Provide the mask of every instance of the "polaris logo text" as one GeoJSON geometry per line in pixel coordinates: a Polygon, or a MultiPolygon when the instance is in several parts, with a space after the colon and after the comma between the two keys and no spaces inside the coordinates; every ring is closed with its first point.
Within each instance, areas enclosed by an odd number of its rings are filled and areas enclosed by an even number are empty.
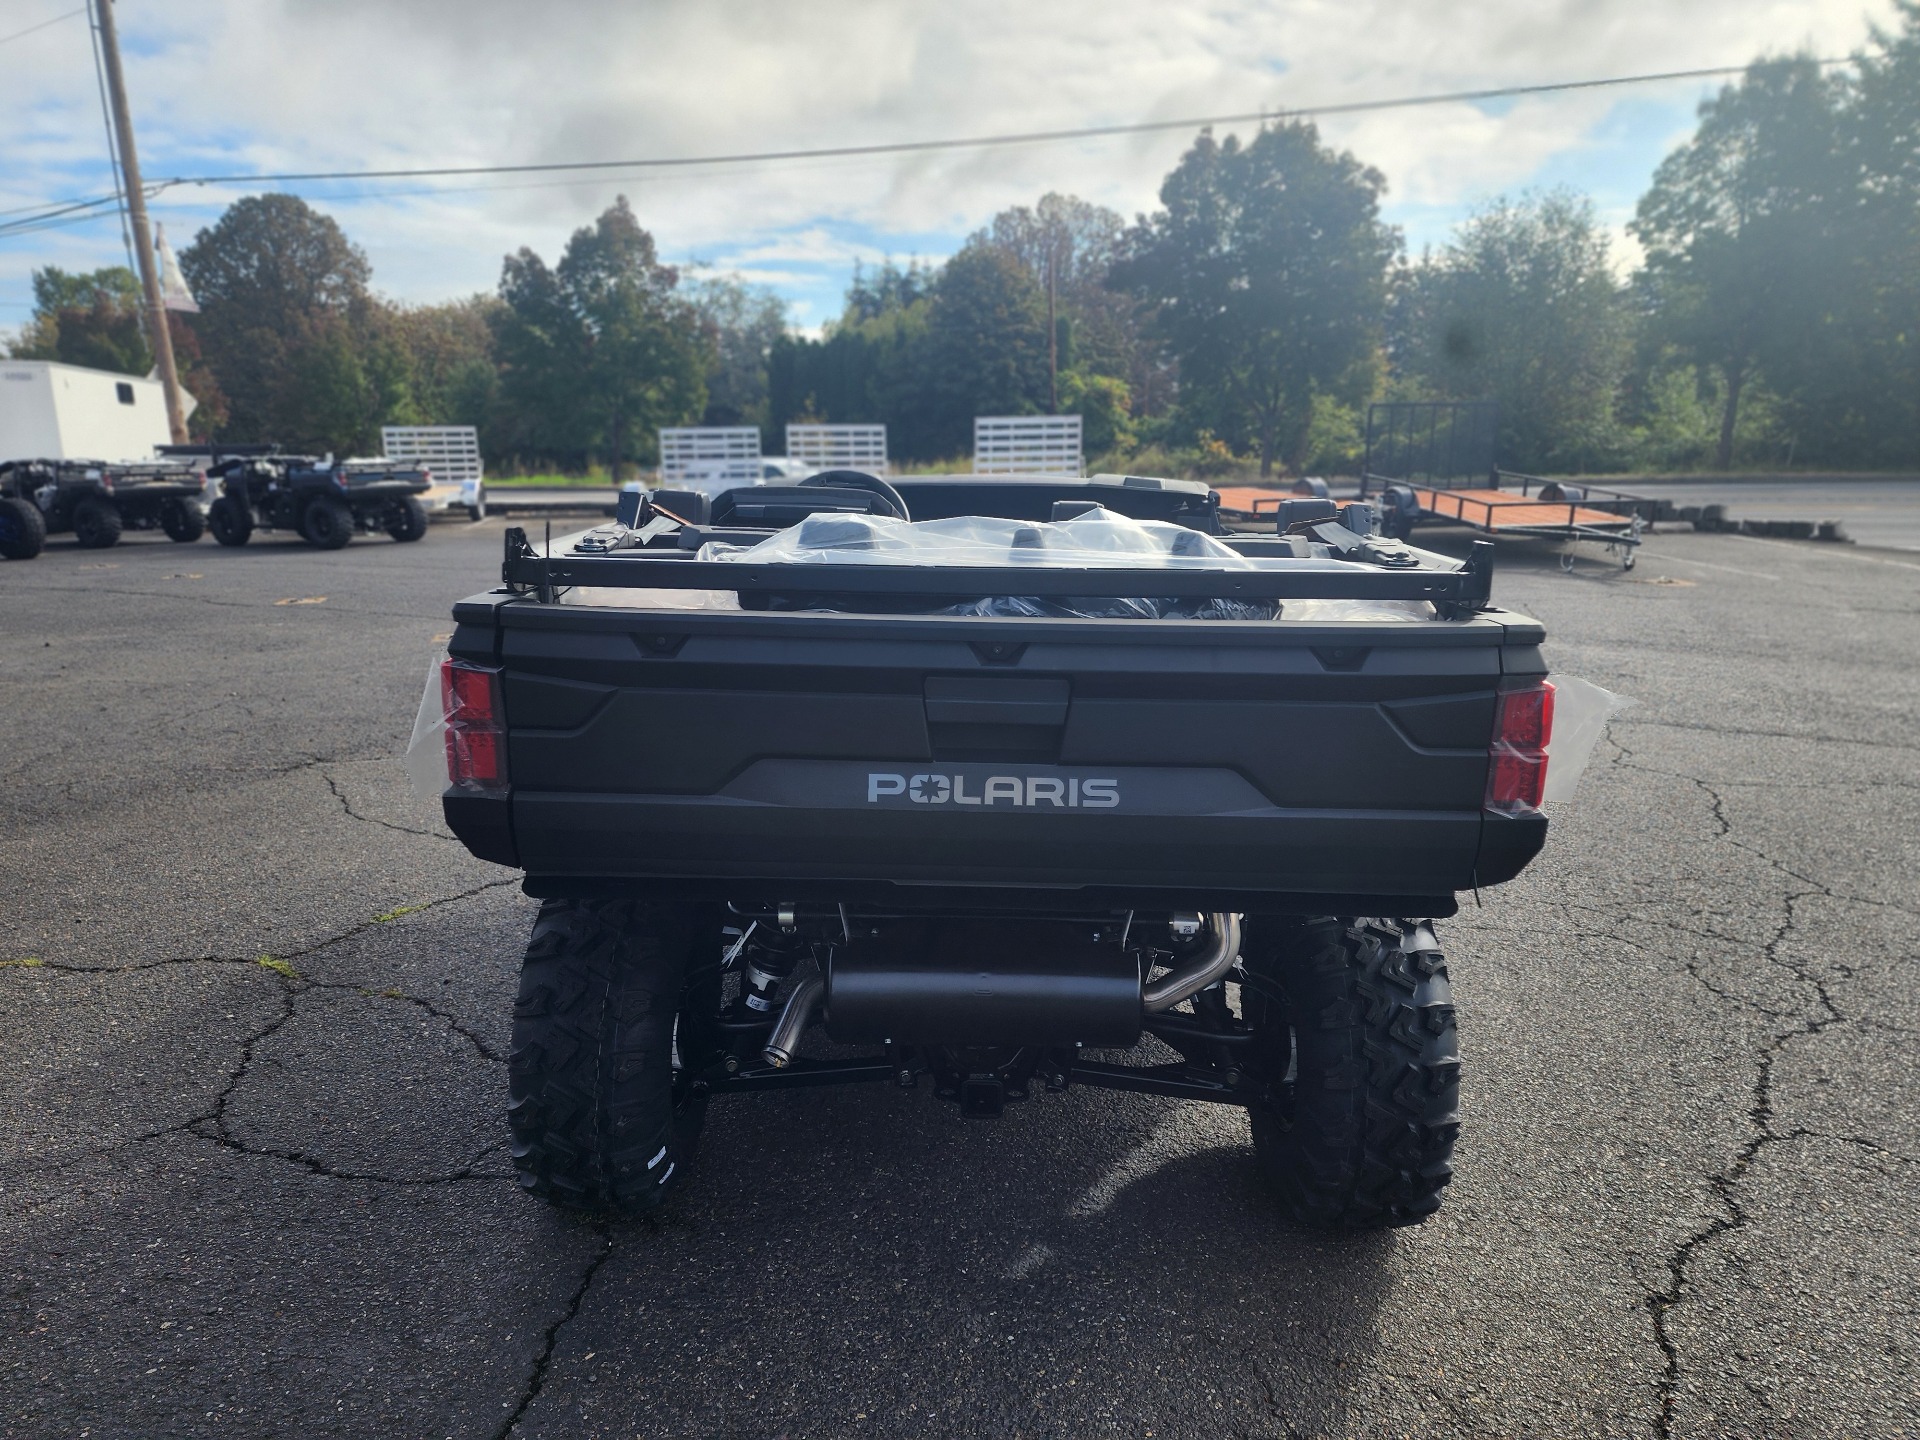
{"type": "Polygon", "coordinates": [[[914,804],[990,806],[1001,804],[1025,808],[1116,808],[1120,803],[1118,780],[1113,778],[996,775],[985,779],[978,793],[968,793],[968,777],[962,775],[870,773],[867,778],[867,802],[874,805],[886,798],[903,796],[914,804]]]}

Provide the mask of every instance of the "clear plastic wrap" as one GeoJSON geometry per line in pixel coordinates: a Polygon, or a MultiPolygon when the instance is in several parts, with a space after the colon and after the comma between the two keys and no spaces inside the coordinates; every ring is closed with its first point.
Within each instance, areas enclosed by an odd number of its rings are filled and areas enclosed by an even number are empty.
{"type": "Polygon", "coordinates": [[[1554,688],[1553,728],[1547,749],[1548,763],[1543,799],[1548,802],[1570,799],[1612,715],[1634,704],[1633,700],[1613,693],[1582,679],[1555,675],[1550,677],[1554,688]]]}
{"type": "Polygon", "coordinates": [[[1287,599],[1283,609],[1284,618],[1295,621],[1352,623],[1363,622],[1415,622],[1435,619],[1436,611],[1431,602],[1419,600],[1383,600],[1323,598],[1287,599]]]}
{"type": "Polygon", "coordinates": [[[446,724],[441,684],[441,667],[444,655],[437,652],[429,661],[424,689],[404,758],[404,767],[413,790],[422,800],[439,801],[448,783],[446,748],[446,724]]]}
{"type": "MultiPolygon", "coordinates": [[[[1160,568],[1172,570],[1253,569],[1255,564],[1213,537],[1173,524],[1137,520],[1097,507],[1066,521],[1042,522],[986,517],[961,517],[925,522],[906,522],[886,516],[817,515],[752,547],[709,544],[700,551],[701,559],[763,563],[807,563],[999,567],[1027,565],[1067,568],[1160,568]]],[[[1278,601],[1097,596],[1045,598],[1013,595],[984,597],[936,607],[930,613],[985,616],[1150,619],[1274,619],[1281,613],[1278,601]]],[[[838,609],[844,606],[829,596],[802,601],[808,608],[838,609]]],[[[850,598],[843,608],[863,608],[850,598]]]]}
{"type": "Polygon", "coordinates": [[[607,586],[574,586],[557,591],[556,598],[560,604],[592,607],[673,610],[738,611],[741,607],[735,592],[715,590],[611,587],[607,586]]]}
{"type": "Polygon", "coordinates": [[[751,547],[713,543],[701,547],[700,559],[760,563],[802,563],[1004,567],[1025,564],[1079,568],[1127,567],[1182,569],[1250,569],[1258,567],[1214,537],[1168,523],[1136,520],[1096,507],[1070,520],[1055,522],[1024,521],[990,517],[965,517],[919,522],[869,515],[815,515],[751,547]]]}
{"type": "Polygon", "coordinates": [[[945,615],[1079,618],[1235,620],[1278,619],[1282,604],[1275,600],[1237,600],[1229,598],[1038,597],[996,596],[950,604],[932,612],[945,615]]]}
{"type": "MultiPolygon", "coordinates": [[[[700,561],[765,564],[978,567],[1117,568],[1178,571],[1287,569],[1349,572],[1353,565],[1330,557],[1249,558],[1213,536],[1170,523],[1138,520],[1096,506],[1069,520],[1044,522],[967,516],[918,523],[875,515],[817,514],[750,546],[712,540],[697,552],[700,561]]],[[[1286,600],[1217,598],[993,595],[954,601],[948,584],[946,597],[845,595],[798,589],[791,594],[762,594],[750,608],[829,613],[903,613],[1022,618],[1292,620],[1314,623],[1418,622],[1436,617],[1430,602],[1323,598],[1286,600]]],[[[743,607],[732,591],[577,587],[558,594],[563,604],[643,609],[737,610],[743,607]]]]}

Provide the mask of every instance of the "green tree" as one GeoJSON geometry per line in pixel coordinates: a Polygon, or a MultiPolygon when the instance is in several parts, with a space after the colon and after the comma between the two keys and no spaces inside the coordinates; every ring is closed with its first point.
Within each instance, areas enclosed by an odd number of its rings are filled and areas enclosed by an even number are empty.
{"type": "Polygon", "coordinates": [[[1162,209],[1129,231],[1126,257],[1113,268],[1113,282],[1155,309],[1152,324],[1180,363],[1181,410],[1189,430],[1209,428],[1235,447],[1256,446],[1265,476],[1279,463],[1298,463],[1307,442],[1316,394],[1344,395],[1371,376],[1367,361],[1377,345],[1389,266],[1398,249],[1398,235],[1378,218],[1384,178],[1346,153],[1325,148],[1312,124],[1289,122],[1263,127],[1248,144],[1203,133],[1161,187],[1162,209]]]}
{"type": "Polygon", "coordinates": [[[1070,369],[1061,374],[1059,392],[1061,414],[1078,414],[1082,417],[1083,447],[1089,457],[1129,451],[1136,440],[1128,384],[1118,376],[1089,373],[1079,369],[1070,369]]]}
{"type": "Polygon", "coordinates": [[[1851,169],[1860,178],[1858,221],[1850,236],[1849,253],[1851,303],[1846,310],[1847,387],[1867,440],[1861,457],[1871,462],[1908,467],[1920,465],[1920,2],[1896,0],[1899,29],[1873,32],[1873,48],[1857,57],[1858,80],[1842,110],[1842,130],[1851,169]]]}
{"type": "Polygon", "coordinates": [[[1608,239],[1586,198],[1561,190],[1516,201],[1500,200],[1469,218],[1439,255],[1427,257],[1405,274],[1396,306],[1396,361],[1429,394],[1460,399],[1496,399],[1500,405],[1500,455],[1503,463],[1525,470],[1594,468],[1606,464],[1617,441],[1614,404],[1631,356],[1631,321],[1611,266],[1608,239]]]}
{"type": "Polygon", "coordinates": [[[371,266],[333,220],[291,195],[271,194],[240,199],[180,254],[180,265],[202,309],[191,326],[232,411],[225,438],[237,441],[276,441],[351,450],[371,443],[364,422],[351,430],[341,428],[341,416],[366,413],[363,408],[342,403],[340,385],[357,391],[366,377],[348,384],[342,366],[358,362],[353,342],[377,310],[368,290],[371,266]],[[327,393],[317,394],[309,387],[315,376],[330,377],[327,393]],[[301,353],[306,346],[320,347],[314,356],[301,353]]]}
{"type": "Polygon", "coordinates": [[[1047,338],[1043,295],[1031,275],[1011,257],[988,245],[971,241],[942,268],[928,313],[926,342],[931,371],[931,446],[937,454],[962,454],[970,444],[974,416],[1040,413],[1048,403],[1047,338]]]}
{"type": "Polygon", "coordinates": [[[1130,395],[1170,397],[1173,390],[1160,349],[1143,333],[1141,313],[1130,297],[1107,286],[1107,278],[1123,249],[1126,223],[1118,213],[1072,196],[1049,192],[1034,207],[1014,207],[999,213],[974,239],[1005,252],[1019,262],[1045,295],[1051,287],[1059,370],[1122,378],[1130,395]]]}
{"type": "Polygon", "coordinates": [[[152,354],[142,330],[142,296],[138,280],[126,267],[110,267],[90,272],[70,272],[51,266],[33,272],[34,311],[21,337],[10,349],[14,358],[50,360],[125,374],[145,375],[152,366],[152,354]]]}
{"type": "Polygon", "coordinates": [[[730,275],[700,279],[688,287],[688,296],[704,330],[710,360],[706,378],[707,400],[702,425],[769,425],[769,360],[775,344],[786,333],[786,306],[776,293],[764,287],[751,286],[730,275]]]}
{"type": "MultiPolygon", "coordinates": [[[[472,424],[485,432],[497,399],[494,320],[503,303],[496,296],[484,294],[441,304],[392,308],[385,314],[385,327],[404,358],[408,404],[421,424],[472,424]]],[[[386,423],[400,423],[396,415],[386,423]]]]}
{"type": "MultiPolygon", "coordinates": [[[[33,273],[35,309],[20,338],[9,348],[13,358],[49,360],[125,374],[150,374],[154,361],[143,329],[143,299],[138,280],[126,267],[110,267],[81,274],[49,266],[33,273]]],[[[205,439],[225,426],[229,412],[224,392],[206,362],[196,335],[184,315],[168,314],[180,382],[196,403],[188,423],[192,435],[205,439]]]]}
{"type": "Polygon", "coordinates": [[[1833,322],[1844,312],[1845,248],[1833,242],[1853,210],[1852,180],[1842,162],[1838,85],[1808,56],[1753,64],[1741,82],[1702,104],[1696,133],[1662,162],[1630,228],[1647,255],[1641,281],[1657,338],[1717,372],[1722,403],[1715,464],[1724,469],[1731,461],[1743,394],[1758,372],[1782,395],[1810,383],[1815,390],[1841,336],[1833,322]]]}
{"type": "Polygon", "coordinates": [[[593,224],[575,231],[558,263],[550,268],[534,251],[524,248],[504,262],[497,336],[503,406],[511,415],[511,436],[517,450],[577,464],[597,455],[618,475],[623,461],[651,453],[656,428],[695,420],[704,411],[709,358],[697,313],[677,290],[678,272],[659,262],[652,237],[640,226],[623,196],[593,224]]]}

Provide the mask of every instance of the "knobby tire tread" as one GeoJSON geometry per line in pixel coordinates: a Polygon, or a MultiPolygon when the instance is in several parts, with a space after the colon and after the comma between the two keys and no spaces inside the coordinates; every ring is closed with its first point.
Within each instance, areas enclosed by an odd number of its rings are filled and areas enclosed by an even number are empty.
{"type": "Polygon", "coordinates": [[[704,1097],[675,1098],[672,1046],[699,911],[688,907],[632,901],[549,901],[541,907],[523,963],[509,1063],[512,1154],[521,1187],[558,1205],[595,1212],[642,1213],[659,1208],[684,1178],[704,1115],[704,1097]]]}
{"type": "MultiPolygon", "coordinates": [[[[1284,992],[1297,1050],[1298,1072],[1291,1096],[1291,1116],[1274,1106],[1255,1110],[1251,1118],[1257,1159],[1289,1216],[1301,1224],[1334,1229],[1370,1229],[1419,1223],[1438,1210],[1458,1131],[1459,1060],[1455,1014],[1444,958],[1437,949],[1405,950],[1402,927],[1390,921],[1322,919],[1254,927],[1249,966],[1284,992]]],[[[1273,1024],[1274,1007],[1256,998],[1252,1003],[1267,1065],[1283,1074],[1290,1049],[1285,1024],[1273,1024]]]]}

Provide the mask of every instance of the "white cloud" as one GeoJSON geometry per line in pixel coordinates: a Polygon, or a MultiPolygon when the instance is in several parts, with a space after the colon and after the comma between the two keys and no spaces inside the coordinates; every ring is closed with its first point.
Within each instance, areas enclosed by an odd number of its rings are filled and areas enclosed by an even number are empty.
{"type": "MultiPolygon", "coordinates": [[[[495,164],[709,154],[1056,128],[1732,63],[1805,44],[1828,55],[1858,44],[1866,33],[1858,0],[1697,0],[1683,7],[1632,0],[1508,0],[1465,7],[1392,0],[1225,0],[1184,6],[1159,0],[972,0],[967,3],[579,0],[535,6],[512,0],[126,0],[119,12],[147,175],[495,164]]],[[[581,177],[298,187],[336,214],[372,256],[382,289],[426,300],[491,286],[502,254],[525,243],[551,255],[617,193],[626,193],[669,255],[736,265],[807,299],[857,258],[939,252],[1000,208],[1061,188],[1131,214],[1152,207],[1159,181],[1192,136],[1176,134],[980,151],[581,177]]],[[[1611,184],[1609,167],[1650,168],[1658,145],[1599,147],[1595,132],[1626,98],[1670,107],[1665,134],[1686,119],[1699,85],[1525,99],[1497,113],[1462,104],[1328,119],[1325,133],[1387,173],[1395,212],[1429,221],[1548,174],[1611,184]]],[[[84,22],[72,20],[0,49],[0,84],[18,124],[0,183],[0,207],[104,188],[101,130],[84,22]]],[[[17,301],[32,265],[104,263],[120,250],[112,224],[0,243],[0,294],[17,301]]],[[[160,202],[179,244],[215,213],[207,193],[171,191],[160,202]]],[[[1866,18],[1890,19],[1891,0],[1869,0],[1866,18]]],[[[37,0],[49,19],[65,0],[37,0]]]]}

